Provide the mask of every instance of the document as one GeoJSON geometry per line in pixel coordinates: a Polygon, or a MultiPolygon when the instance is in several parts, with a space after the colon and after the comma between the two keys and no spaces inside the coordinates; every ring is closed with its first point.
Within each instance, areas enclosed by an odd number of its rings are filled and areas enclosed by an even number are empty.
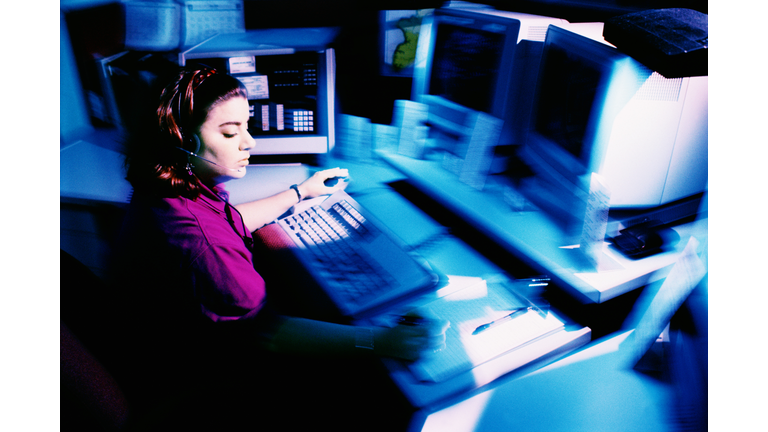
{"type": "Polygon", "coordinates": [[[427,105],[408,100],[396,100],[393,113],[392,125],[399,129],[399,136],[398,153],[405,156],[413,158],[420,159],[423,155],[429,128],[425,124],[428,118],[428,109],[427,105]]]}
{"type": "Polygon", "coordinates": [[[360,160],[367,161],[371,158],[373,147],[373,131],[370,119],[341,113],[340,117],[338,131],[338,151],[341,157],[351,160],[360,160]]]}
{"type": "MultiPolygon", "coordinates": [[[[478,277],[469,285],[464,277],[460,282],[465,286],[427,303],[420,305],[418,309],[426,309],[433,315],[448,321],[451,325],[446,331],[446,345],[444,349],[410,364],[411,373],[420,381],[440,382],[467,371],[500,355],[523,346],[545,336],[564,329],[564,322],[547,312],[537,308],[526,299],[502,284],[490,283],[478,277]]],[[[450,278],[449,285],[442,290],[451,290],[450,278]]]]}
{"type": "Polygon", "coordinates": [[[608,213],[610,206],[610,190],[606,184],[606,180],[601,176],[593,172],[590,181],[590,193],[587,204],[584,219],[580,248],[590,266],[588,271],[595,272],[599,270],[603,253],[603,243],[604,243],[608,219],[608,213]]]}

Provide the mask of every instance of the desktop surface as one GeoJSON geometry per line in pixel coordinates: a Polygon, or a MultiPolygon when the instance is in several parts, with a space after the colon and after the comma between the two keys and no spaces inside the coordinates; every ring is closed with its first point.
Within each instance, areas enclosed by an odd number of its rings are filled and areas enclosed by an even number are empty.
{"type": "Polygon", "coordinates": [[[597,271],[585,271],[579,253],[572,247],[579,244],[579,239],[567,236],[558,223],[540,211],[515,211],[503,198],[504,190],[499,187],[488,186],[482,191],[470,187],[460,182],[456,176],[440,167],[440,162],[411,158],[396,154],[380,152],[381,157],[406,176],[415,187],[467,222],[536,271],[550,276],[556,284],[584,303],[601,303],[635,289],[664,278],[690,235],[707,236],[707,219],[675,228],[682,238],[674,249],[639,260],[631,260],[606,244],[603,251],[604,257],[597,271]]]}
{"type": "Polygon", "coordinates": [[[517,379],[498,382],[491,388],[445,408],[431,413],[422,413],[412,423],[412,430],[430,431],[523,430],[529,431],[606,430],[641,431],[706,430],[707,418],[706,388],[707,384],[707,298],[708,284],[706,260],[697,255],[697,240],[691,239],[680,255],[669,275],[659,286],[645,291],[624,322],[622,329],[596,341],[564,358],[517,379]]]}
{"type": "Polygon", "coordinates": [[[532,431],[596,431],[600,430],[645,431],[674,430],[669,407],[673,404],[674,391],[669,384],[631,369],[618,367],[620,345],[629,332],[623,332],[600,341],[573,355],[512,381],[507,380],[488,390],[432,413],[422,413],[413,420],[411,429],[426,432],[446,431],[453,432],[521,430],[532,431]]]}
{"type": "Polygon", "coordinates": [[[125,158],[119,143],[120,136],[116,129],[104,129],[95,131],[60,149],[60,196],[62,201],[73,202],[85,202],[106,203],[118,205],[124,205],[128,203],[132,188],[125,178],[124,162],[125,158]]]}

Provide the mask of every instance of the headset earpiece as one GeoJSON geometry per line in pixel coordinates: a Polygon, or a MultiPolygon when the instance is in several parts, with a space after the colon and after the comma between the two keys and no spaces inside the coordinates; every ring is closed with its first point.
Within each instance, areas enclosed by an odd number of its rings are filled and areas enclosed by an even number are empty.
{"type": "Polygon", "coordinates": [[[193,133],[190,140],[192,145],[193,151],[197,155],[200,151],[201,147],[201,143],[199,137],[195,134],[193,133]]]}
{"type": "Polygon", "coordinates": [[[180,130],[182,136],[183,142],[182,147],[187,150],[195,154],[199,154],[201,147],[201,143],[199,138],[196,133],[188,134],[184,133],[183,129],[180,130]]]}

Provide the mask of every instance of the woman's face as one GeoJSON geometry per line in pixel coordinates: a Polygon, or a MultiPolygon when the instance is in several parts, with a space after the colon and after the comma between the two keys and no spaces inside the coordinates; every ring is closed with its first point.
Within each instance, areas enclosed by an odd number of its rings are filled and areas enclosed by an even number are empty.
{"type": "Polygon", "coordinates": [[[254,146],[255,142],[248,131],[249,107],[247,100],[241,97],[234,97],[215,106],[210,110],[205,121],[201,126],[198,135],[201,145],[198,155],[213,163],[200,160],[195,161],[194,172],[203,180],[210,180],[215,184],[244,176],[248,164],[249,150],[254,146]]]}

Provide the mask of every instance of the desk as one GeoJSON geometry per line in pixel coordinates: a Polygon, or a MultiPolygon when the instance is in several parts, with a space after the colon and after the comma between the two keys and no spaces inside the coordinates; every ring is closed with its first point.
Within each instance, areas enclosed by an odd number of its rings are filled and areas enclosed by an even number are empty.
{"type": "Polygon", "coordinates": [[[100,276],[106,276],[108,265],[107,258],[115,232],[122,219],[123,209],[128,203],[133,189],[126,179],[123,166],[124,156],[120,151],[119,134],[116,130],[109,130],[97,130],[60,149],[60,248],[67,252],[100,276]]]}
{"type": "MultiPolygon", "coordinates": [[[[352,179],[347,191],[393,231],[415,252],[421,254],[437,273],[479,277],[503,272],[485,257],[449,233],[447,229],[433,220],[412,203],[386,185],[391,182],[402,180],[404,175],[377,160],[367,163],[335,160],[328,158],[322,162],[325,167],[339,166],[349,168],[352,179]]],[[[384,360],[391,377],[416,408],[431,407],[461,395],[465,392],[476,390],[513,371],[520,373],[531,370],[566,354],[590,340],[590,328],[580,328],[564,332],[544,345],[528,347],[526,354],[518,351],[487,363],[476,371],[463,374],[456,378],[437,385],[415,382],[402,363],[384,360]]],[[[130,194],[130,185],[123,179],[122,156],[118,151],[108,149],[83,141],[76,146],[62,151],[62,185],[61,194],[62,200],[76,198],[125,205],[130,194]],[[94,188],[94,184],[110,186],[94,188]]],[[[261,198],[286,189],[292,184],[302,182],[315,169],[302,165],[251,166],[244,178],[227,184],[233,204],[261,198]]]]}
{"type": "MultiPolygon", "coordinates": [[[[679,282],[647,294],[633,309],[633,314],[640,319],[628,318],[623,329],[594,342],[563,359],[514,380],[504,379],[460,402],[431,413],[421,413],[412,422],[412,430],[425,432],[520,431],[649,431],[706,430],[708,409],[707,404],[708,366],[708,279],[705,274],[700,281],[696,275],[688,281],[696,287],[679,282]],[[658,319],[672,312],[668,308],[683,300],[685,312],[672,317],[668,336],[646,360],[636,367],[638,348],[646,348],[642,329],[638,340],[633,329],[664,326],[658,319]]],[[[698,274],[691,266],[687,270],[691,275],[698,274]]]]}
{"type": "Polygon", "coordinates": [[[124,156],[119,150],[119,132],[112,130],[98,130],[92,134],[65,147],[60,150],[60,197],[62,201],[74,203],[90,202],[95,203],[107,203],[122,206],[128,203],[132,188],[125,178],[124,161],[124,156]]]}
{"type": "Polygon", "coordinates": [[[670,406],[674,397],[674,388],[668,384],[621,365],[623,359],[619,346],[630,332],[622,332],[605,339],[580,352],[516,380],[507,380],[492,388],[434,413],[421,413],[414,419],[411,429],[424,432],[523,431],[658,431],[673,430],[670,406]]]}
{"type": "Polygon", "coordinates": [[[415,186],[442,205],[472,225],[516,257],[540,273],[549,275],[558,286],[569,292],[584,303],[601,303],[632,290],[664,278],[690,236],[706,237],[707,231],[706,219],[684,226],[675,228],[682,238],[675,249],[639,260],[628,259],[608,245],[604,252],[618,269],[587,273],[578,271],[579,263],[572,250],[561,248],[569,245],[564,242],[562,231],[555,222],[542,213],[534,211],[516,212],[500,198],[502,191],[481,192],[458,181],[456,176],[440,167],[440,162],[415,159],[391,153],[380,152],[380,156],[408,178],[415,186]]]}

